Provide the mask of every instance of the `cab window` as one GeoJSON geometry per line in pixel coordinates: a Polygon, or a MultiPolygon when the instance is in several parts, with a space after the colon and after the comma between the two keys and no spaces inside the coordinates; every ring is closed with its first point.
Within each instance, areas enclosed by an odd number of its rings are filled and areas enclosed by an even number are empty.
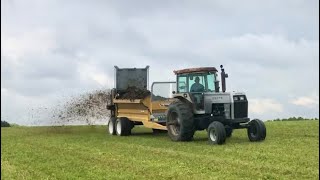
{"type": "Polygon", "coordinates": [[[203,74],[192,74],[194,75],[189,75],[189,88],[190,92],[203,92],[206,85],[205,80],[203,74]],[[198,84],[196,83],[196,79],[200,80],[199,81],[198,84]],[[203,88],[199,87],[202,86],[203,88]]]}
{"type": "Polygon", "coordinates": [[[214,92],[215,90],[215,82],[214,84],[215,80],[215,74],[212,74],[210,73],[206,75],[207,83],[206,91],[210,92],[214,92]]]}
{"type": "Polygon", "coordinates": [[[177,91],[180,92],[188,92],[187,80],[187,76],[178,76],[177,91]]]}

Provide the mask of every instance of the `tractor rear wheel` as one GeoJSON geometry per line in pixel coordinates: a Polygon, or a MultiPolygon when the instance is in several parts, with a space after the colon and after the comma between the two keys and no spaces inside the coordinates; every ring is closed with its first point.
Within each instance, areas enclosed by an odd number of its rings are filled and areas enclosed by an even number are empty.
{"type": "Polygon", "coordinates": [[[122,117],[121,117],[116,120],[115,130],[116,128],[116,134],[119,136],[127,136],[131,134],[131,131],[132,127],[131,122],[128,118],[122,117]]]}
{"type": "Polygon", "coordinates": [[[116,118],[115,117],[111,117],[108,122],[108,131],[110,135],[116,135],[116,131],[115,126],[116,118]]]}
{"type": "Polygon", "coordinates": [[[172,141],[191,141],[195,132],[195,129],[193,115],[192,109],[185,103],[180,100],[179,100],[169,105],[167,113],[167,121],[166,125],[168,130],[169,137],[170,137],[172,141]]]}
{"type": "Polygon", "coordinates": [[[217,144],[221,145],[221,144],[225,143],[226,137],[226,131],[224,126],[221,122],[215,121],[211,123],[208,128],[208,139],[210,144],[217,144]]]}
{"type": "Polygon", "coordinates": [[[248,137],[250,141],[261,141],[265,139],[266,135],[266,128],[264,122],[258,119],[254,119],[249,122],[249,126],[247,130],[248,137]]]}

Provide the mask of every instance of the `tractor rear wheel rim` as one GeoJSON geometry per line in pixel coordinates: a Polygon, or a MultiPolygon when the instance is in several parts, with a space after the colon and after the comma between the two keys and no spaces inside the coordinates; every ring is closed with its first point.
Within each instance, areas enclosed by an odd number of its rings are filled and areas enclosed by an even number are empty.
{"type": "Polygon", "coordinates": [[[170,122],[176,122],[174,123],[169,126],[171,129],[173,134],[176,136],[180,134],[180,123],[179,125],[180,119],[179,121],[178,114],[175,112],[173,112],[171,113],[169,119],[170,117],[170,122]]]}

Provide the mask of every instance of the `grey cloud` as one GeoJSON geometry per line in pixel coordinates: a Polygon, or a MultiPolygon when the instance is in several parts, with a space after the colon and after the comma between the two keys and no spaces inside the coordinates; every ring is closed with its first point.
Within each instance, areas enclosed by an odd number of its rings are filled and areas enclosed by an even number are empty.
{"type": "MultiPolygon", "coordinates": [[[[22,60],[24,63],[17,66],[13,65],[9,63],[5,71],[2,71],[2,87],[15,92],[22,95],[27,96],[44,96],[49,95],[64,88],[68,89],[77,88],[84,88],[87,86],[95,87],[93,83],[89,81],[84,81],[79,78],[80,73],[78,67],[78,61],[74,59],[67,58],[63,56],[57,56],[49,54],[50,58],[44,58],[34,57],[24,61],[22,60]]],[[[10,61],[6,59],[2,59],[4,61],[10,61]]]]}

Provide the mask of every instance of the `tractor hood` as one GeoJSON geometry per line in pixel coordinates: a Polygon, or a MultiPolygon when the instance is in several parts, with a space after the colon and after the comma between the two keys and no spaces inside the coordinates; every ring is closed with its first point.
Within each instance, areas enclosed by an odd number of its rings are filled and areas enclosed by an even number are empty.
{"type": "Polygon", "coordinates": [[[244,95],[245,97],[245,93],[241,92],[228,92],[222,93],[224,92],[221,92],[217,93],[204,93],[204,103],[205,111],[206,113],[210,113],[212,110],[212,104],[233,104],[234,102],[233,96],[244,95]]]}

